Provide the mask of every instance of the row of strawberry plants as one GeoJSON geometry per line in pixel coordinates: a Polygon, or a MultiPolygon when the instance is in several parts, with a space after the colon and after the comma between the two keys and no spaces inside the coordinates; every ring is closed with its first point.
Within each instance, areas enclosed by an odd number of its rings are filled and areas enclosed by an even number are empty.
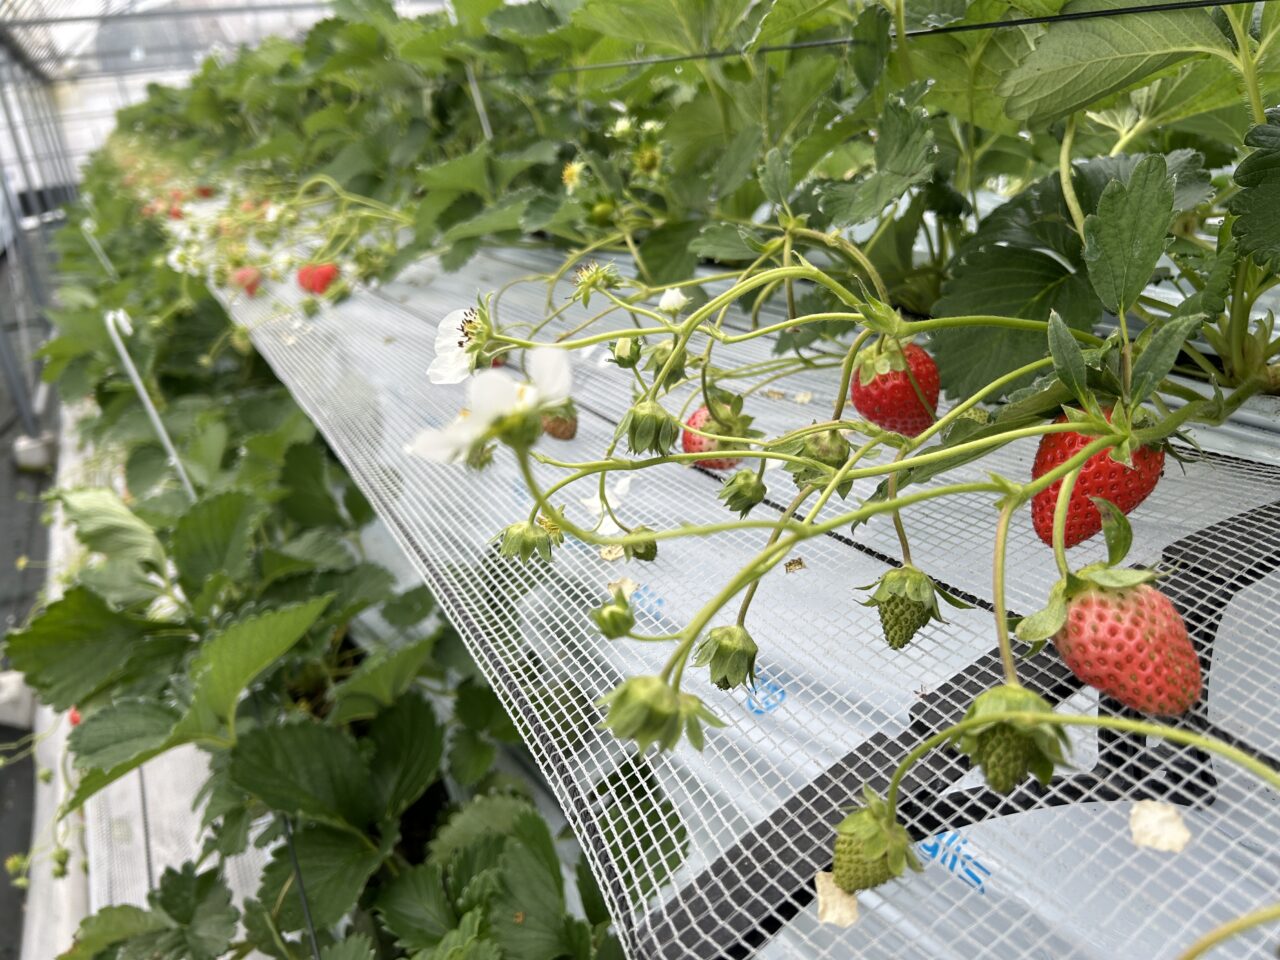
{"type": "MultiPolygon", "coordinates": [[[[6,866],[22,886],[35,856],[52,858],[55,874],[65,874],[78,809],[101,789],[166,750],[193,743],[207,755],[211,774],[198,793],[203,850],[194,861],[166,868],[144,906],[110,906],[85,920],[66,958],[144,956],[209,960],[255,952],[282,960],[317,954],[330,960],[398,957],[619,957],[589,872],[577,871],[588,920],[569,916],[557,840],[533,805],[529,787],[493,764],[519,737],[453,630],[439,620],[425,586],[397,593],[392,572],[364,558],[360,530],[373,519],[371,509],[281,385],[232,330],[230,319],[204,286],[164,265],[165,236],[155,227],[138,228],[134,201],[113,192],[120,175],[102,158],[86,171],[85,190],[93,199],[93,236],[118,275],[110,278],[76,223],[57,234],[61,284],[46,368],[67,401],[93,401],[78,427],[97,453],[122,469],[122,492],[107,488],[59,489],[52,494],[86,551],[84,560],[62,574],[61,593],[5,638],[3,652],[45,703],[69,714],[73,787],[54,837],[6,866]],[[127,342],[195,489],[194,501],[180,487],[107,336],[103,315],[124,310],[134,323],[127,342]],[[257,889],[237,907],[226,883],[225,862],[254,848],[270,852],[257,889]]],[[[34,748],[31,739],[9,746],[10,759],[34,748]]]]}
{"type": "MultiPolygon", "coordinates": [[[[562,269],[529,281],[553,285],[576,269],[574,304],[603,306],[567,333],[556,325],[570,307],[548,301],[543,318],[505,317],[502,290],[441,320],[432,382],[469,384],[465,416],[418,439],[419,455],[484,467],[502,446],[519,462],[538,506],[502,531],[502,552],[529,562],[551,562],[565,535],[651,562],[675,540],[757,528],[762,550],[673,635],[640,635],[624,584],[592,615],[605,636],[671,644],[671,657],[660,674],[629,679],[606,700],[608,726],[643,746],[702,740],[716,713],[681,685],[690,660],[722,688],[751,683],[757,647],[749,619],[757,584],[808,539],[887,515],[900,535],[903,562],[870,592],[891,647],[900,649],[940,616],[935,579],[912,563],[908,519],[916,505],[959,494],[992,496],[994,624],[1008,683],[980,697],[955,740],[1002,793],[1063,760],[1058,727],[1069,722],[1018,682],[1015,637],[1039,657],[1048,639],[1080,678],[1141,712],[1176,717],[1202,696],[1200,666],[1180,618],[1149,572],[1121,568],[1132,536],[1124,517],[1155,490],[1169,440],[1191,424],[1215,425],[1278,379],[1273,318],[1261,305],[1280,279],[1273,219],[1280,117],[1263,109],[1277,95],[1280,22],[1271,4],[1147,14],[1138,32],[1100,20],[906,39],[909,28],[1011,19],[1026,5],[978,2],[959,10],[846,9],[836,3],[798,14],[768,2],[702,6],[679,17],[657,0],[629,2],[627,19],[592,1],[513,7],[461,3],[456,24],[433,16],[405,23],[380,4],[351,5],[296,44],[279,41],[204,68],[187,91],[160,90],[124,116],[114,147],[127,187],[152,194],[144,212],[182,222],[184,198],[227,176],[242,185],[210,233],[173,248],[171,262],[261,297],[293,270],[296,244],[313,251],[297,281],[312,296],[340,299],[349,283],[376,279],[431,251],[456,268],[486,242],[550,241],[570,248],[562,269]],[[608,499],[610,477],[676,462],[729,471],[722,496],[738,520],[647,531],[608,499]],[[569,461],[536,448],[544,434],[572,435],[570,352],[609,343],[631,408],[601,457],[569,461]],[[1012,625],[1006,615],[1004,555],[1014,518],[1026,509],[1061,573],[1041,612],[1012,625]],[[753,397],[766,383],[828,368],[831,418],[764,437],[749,418],[753,397]],[[1033,476],[925,485],[1019,439],[1041,444],[1033,476]],[[734,45],[740,57],[609,67],[639,40],[647,52],[685,54],[734,45]],[[760,519],[768,464],[784,463],[797,489],[781,517],[760,519]],[[598,491],[603,509],[595,527],[576,524],[554,505],[577,485],[598,491]],[[1109,559],[1073,570],[1066,551],[1104,533],[1109,559]],[[1141,67],[1117,77],[1102,60],[1134,43],[1141,67]],[[743,359],[741,350],[768,337],[774,359],[743,359]],[[489,366],[523,356],[524,383],[489,366]],[[853,33],[847,58],[820,47],[853,33]],[[598,70],[543,75],[549,61],[598,70]],[[631,278],[607,262],[617,252],[636,265],[631,278]],[[1096,639],[1113,626],[1125,640],[1103,650],[1096,639]],[[785,319],[762,324],[764,305],[779,304],[785,319]],[[1185,381],[1190,374],[1214,385],[1208,398],[1185,381]],[[714,276],[694,274],[700,259],[719,262],[714,276]],[[1003,193],[983,217],[984,190],[1003,193]],[[747,328],[724,322],[738,308],[747,328]],[[760,51],[781,39],[797,49],[760,51]]],[[[892,798],[874,800],[840,831],[836,877],[848,890],[901,873],[907,857],[892,798]]]]}

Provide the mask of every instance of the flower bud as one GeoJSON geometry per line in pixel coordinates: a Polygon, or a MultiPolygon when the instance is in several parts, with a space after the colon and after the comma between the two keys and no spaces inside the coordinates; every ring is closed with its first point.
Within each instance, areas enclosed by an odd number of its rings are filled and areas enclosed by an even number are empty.
{"type": "Polygon", "coordinates": [[[718,495],[730,510],[737,512],[740,517],[744,517],[757,505],[763,501],[767,493],[767,487],[754,469],[742,469],[737,472],[723,484],[718,495]]]}
{"type": "Polygon", "coordinates": [[[635,619],[625,592],[619,587],[612,587],[611,592],[611,600],[591,611],[590,616],[604,637],[608,639],[618,639],[629,634],[635,624],[635,619]]]}
{"type": "Polygon", "coordinates": [[[755,676],[755,663],[758,647],[746,629],[739,625],[712,628],[697,650],[694,663],[698,666],[709,666],[710,681],[721,689],[728,690],[750,681],[754,686],[755,676]]]}
{"type": "Polygon", "coordinates": [[[636,542],[624,545],[624,550],[628,559],[634,559],[642,561],[655,561],[658,554],[658,544],[652,529],[643,525],[638,525],[631,530],[630,537],[640,536],[644,538],[636,542]]]}
{"type": "Polygon", "coordinates": [[[658,310],[673,317],[677,315],[689,304],[690,300],[680,289],[674,287],[664,291],[659,301],[658,310]]]}
{"type": "Polygon", "coordinates": [[[622,426],[627,436],[629,449],[636,454],[649,452],[664,455],[670,451],[680,432],[680,423],[657,402],[652,400],[639,403],[626,414],[622,426]]]}
{"type": "Polygon", "coordinates": [[[619,367],[625,369],[633,369],[639,361],[643,344],[642,339],[637,337],[623,337],[614,342],[612,361],[619,367]]]}
{"type": "Polygon", "coordinates": [[[802,453],[808,457],[833,468],[838,468],[844,465],[850,454],[850,444],[838,430],[833,429],[806,437],[802,453]]]}

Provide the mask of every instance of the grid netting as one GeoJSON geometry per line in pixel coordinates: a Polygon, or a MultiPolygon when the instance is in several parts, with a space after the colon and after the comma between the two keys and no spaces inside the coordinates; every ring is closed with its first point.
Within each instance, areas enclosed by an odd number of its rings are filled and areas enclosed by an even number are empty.
{"type": "MultiPolygon", "coordinates": [[[[597,701],[625,676],[658,671],[668,646],[602,639],[587,616],[625,576],[640,584],[632,599],[643,632],[673,633],[763,546],[766,531],[746,530],[665,543],[653,564],[606,559],[601,550],[568,538],[551,566],[500,559],[492,539],[506,525],[527,516],[534,504],[505,450],[483,473],[416,459],[405,448],[423,427],[445,425],[460,409],[464,388],[431,385],[426,377],[438,319],[521,276],[555,269],[559,255],[523,250],[485,253],[452,275],[427,262],[382,289],[363,289],[307,318],[292,280],[227,307],[315,422],[441,602],[518,726],[581,840],[631,957],[1150,958],[1171,956],[1206,930],[1276,898],[1277,797],[1249,775],[1198,750],[1072,727],[1073,761],[1046,789],[1032,783],[1000,798],[955,754],[936,750],[905,778],[901,811],[926,870],[859,896],[862,918],[850,929],[817,922],[814,873],[828,867],[833,826],[867,783],[882,792],[896,764],[926,735],[961,717],[977,693],[1001,681],[989,603],[993,498],[978,496],[923,502],[904,513],[916,564],[974,604],[929,627],[903,652],[888,649],[860,590],[896,562],[896,540],[887,517],[802,543],[796,572],[777,567],[763,579],[749,621],[761,649],[756,689],[720,692],[693,668],[683,682],[729,724],[709,735],[705,750],[641,755],[601,730],[597,701]],[[1131,800],[1164,799],[1180,805],[1194,838],[1180,855],[1137,848],[1128,837],[1131,800]]],[[[1181,608],[1208,671],[1203,702],[1179,724],[1225,738],[1263,759],[1280,751],[1280,683],[1271,659],[1280,590],[1280,467],[1188,449],[1133,518],[1136,547],[1131,561],[1164,569],[1162,587],[1181,608]]],[[[611,501],[624,522],[660,528],[725,520],[717,476],[695,468],[669,465],[611,478],[611,501]]],[[[631,382],[602,346],[574,355],[580,432],[570,444],[541,440],[541,448],[567,460],[599,458],[631,398],[631,382]]],[[[839,370],[805,370],[750,393],[747,409],[770,435],[826,417],[839,370]]],[[[1051,553],[1035,538],[1026,511],[1015,517],[1009,552],[1011,610],[1026,614],[1040,607],[1057,575],[1051,553]]],[[[1021,663],[1022,680],[1065,713],[1121,715],[1123,708],[1080,685],[1049,649],[1021,663]]],[[[1029,475],[1035,444],[1021,441],[949,474],[946,481],[1029,475]]],[[[507,289],[498,305],[503,322],[540,320],[547,287],[532,282],[507,289]]],[[[593,480],[561,491],[554,501],[578,522],[592,524],[599,509],[593,480]]],[[[765,473],[771,495],[755,515],[777,514],[794,493],[791,477],[777,467],[765,473]]],[[[1268,956],[1268,937],[1257,931],[1232,941],[1214,956],[1268,956]]],[[[757,339],[731,348],[735,363],[769,359],[772,344],[757,339]]],[[[587,314],[574,306],[543,334],[548,338],[576,326],[587,314]]],[[[1104,546],[1091,543],[1072,552],[1075,565],[1103,558],[1104,546]]],[[[690,387],[664,401],[675,412],[697,403],[690,387]]],[[[853,494],[868,497],[877,480],[863,480],[853,494]]],[[[543,484],[559,475],[539,466],[543,484]]]]}

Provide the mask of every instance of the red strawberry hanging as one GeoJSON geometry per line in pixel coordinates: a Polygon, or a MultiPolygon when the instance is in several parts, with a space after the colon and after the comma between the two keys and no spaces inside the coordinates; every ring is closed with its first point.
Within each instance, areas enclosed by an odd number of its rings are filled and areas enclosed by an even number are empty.
{"type": "Polygon", "coordinates": [[[936,363],[924,349],[912,343],[900,346],[896,341],[890,341],[879,351],[864,351],[854,375],[851,390],[851,399],[856,409],[869,421],[885,429],[912,437],[921,433],[933,423],[940,389],[939,375],[936,363]]]}
{"type": "MultiPolygon", "coordinates": [[[[1141,447],[1132,452],[1132,468],[1111,459],[1109,451],[1102,451],[1088,459],[1080,473],[1069,501],[1064,541],[1066,547],[1072,547],[1096,535],[1102,528],[1102,517],[1090,497],[1102,497],[1127,514],[1144,501],[1156,487],[1163,470],[1165,453],[1160,447],[1141,447]]],[[[1074,456],[1093,439],[1075,432],[1046,434],[1041,438],[1032,470],[1033,479],[1038,478],[1074,456]]],[[[1053,519],[1061,480],[1033,496],[1032,518],[1035,531],[1044,543],[1052,545],[1053,519]]],[[[1065,415],[1054,422],[1066,422],[1065,415]]]]}
{"type": "Polygon", "coordinates": [[[183,220],[183,212],[180,205],[176,204],[169,206],[168,215],[171,220],[183,220]]]}
{"type": "Polygon", "coordinates": [[[214,196],[215,191],[213,187],[209,185],[198,185],[195,191],[198,197],[206,199],[214,196]]]}
{"type": "Polygon", "coordinates": [[[330,263],[308,264],[299,269],[297,279],[300,287],[309,293],[322,296],[338,276],[339,270],[336,264],[330,263]]]}
{"type": "Polygon", "coordinates": [[[1200,697],[1202,689],[1201,667],[1183,621],[1171,601],[1149,582],[1118,589],[1090,586],[1069,599],[1066,622],[1054,637],[1055,647],[1077,678],[1140,712],[1160,716],[1176,716],[1186,712],[1200,697]]]}
{"type": "Polygon", "coordinates": [[[71,727],[77,727],[82,721],[82,717],[80,712],[76,706],[72,706],[68,712],[68,719],[71,727]]]}
{"type": "Polygon", "coordinates": [[[232,284],[245,292],[247,296],[251,297],[255,296],[262,279],[262,272],[259,268],[252,266],[242,266],[232,273],[232,284]]]}

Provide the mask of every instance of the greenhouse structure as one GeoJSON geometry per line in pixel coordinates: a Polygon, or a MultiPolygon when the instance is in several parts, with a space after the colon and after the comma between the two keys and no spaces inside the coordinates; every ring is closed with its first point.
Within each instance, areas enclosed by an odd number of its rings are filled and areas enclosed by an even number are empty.
{"type": "Polygon", "coordinates": [[[0,0],[0,952],[0,960],[1260,960],[1280,956],[1280,667],[1280,435],[1280,0],[0,0]]]}

